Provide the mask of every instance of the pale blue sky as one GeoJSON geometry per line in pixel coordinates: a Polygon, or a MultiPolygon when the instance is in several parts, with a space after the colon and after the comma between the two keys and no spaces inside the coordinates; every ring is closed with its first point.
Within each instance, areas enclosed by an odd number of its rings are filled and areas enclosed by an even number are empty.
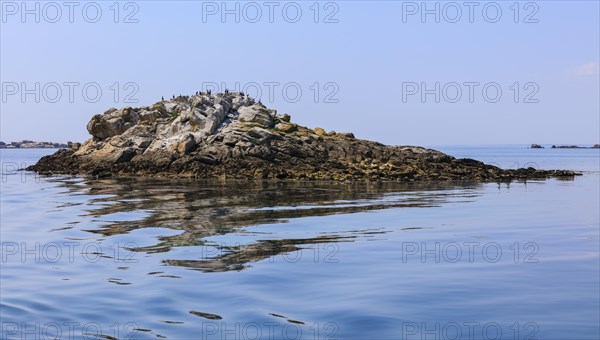
{"type": "MultiPolygon", "coordinates": [[[[239,23],[229,14],[223,24],[219,14],[207,14],[222,2],[178,1],[131,1],[135,6],[124,8],[125,2],[121,2],[118,23],[114,23],[113,1],[97,2],[103,11],[98,23],[88,23],[83,19],[93,19],[93,8],[83,17],[81,10],[85,2],[74,8],[73,23],[69,23],[68,10],[61,1],[62,14],[57,23],[49,23],[56,14],[49,6],[36,24],[34,15],[26,15],[24,23],[12,4],[20,6],[21,2],[2,1],[1,46],[1,141],[28,139],[55,141],[83,141],[89,137],[84,127],[92,115],[113,107],[148,105],[170,95],[189,94],[201,89],[203,82],[225,82],[231,90],[236,84],[261,83],[263,102],[283,113],[290,113],[294,121],[307,126],[354,132],[357,137],[395,144],[440,145],[447,144],[600,143],[599,1],[538,1],[525,8],[527,2],[520,2],[519,23],[514,22],[514,1],[498,2],[503,14],[495,24],[485,21],[493,18],[495,8],[489,8],[485,18],[480,10],[491,2],[477,2],[472,24],[462,1],[462,18],[456,23],[447,22],[454,13],[450,7],[438,24],[430,14],[423,23],[418,14],[404,17],[415,3],[395,1],[355,1],[321,2],[316,24],[314,2],[297,2],[287,6],[289,17],[283,17],[282,9],[286,2],[275,2],[273,24],[269,22],[267,4],[258,1],[264,15],[255,23],[250,23],[242,16],[239,23]],[[407,83],[425,83],[429,89],[436,84],[460,83],[464,94],[456,104],[442,98],[438,104],[430,94],[422,103],[419,95],[407,95],[407,83]],[[97,103],[87,102],[81,93],[81,86],[96,82],[104,92],[97,103]],[[486,83],[497,83],[503,92],[498,102],[489,104],[480,92],[486,83]],[[33,89],[36,82],[49,91],[37,104],[32,94],[21,100],[21,82],[33,89]],[[282,85],[295,83],[302,89],[302,96],[296,104],[282,97],[282,85]],[[129,81],[138,85],[137,104],[124,103],[124,96],[135,88],[122,89],[129,81]],[[52,83],[61,84],[62,96],[55,104],[48,101],[54,96],[52,83]],[[65,82],[79,82],[71,104],[65,82]],[[464,82],[478,82],[472,104],[464,82]],[[269,103],[267,83],[278,82],[273,103],[269,103]],[[297,23],[288,23],[284,19],[292,20],[296,3],[303,13],[297,23]],[[137,23],[122,23],[126,15],[137,9],[137,23]],[[336,103],[325,103],[323,98],[337,87],[336,103]],[[122,88],[115,104],[111,87],[115,82],[122,88]],[[536,90],[537,103],[524,103],[526,95],[536,90]],[[337,23],[324,23],[325,17],[336,10],[337,23]],[[514,83],[520,83],[519,103],[514,103],[514,83]],[[536,11],[537,23],[524,23],[526,16],[536,11]],[[318,103],[314,103],[314,83],[320,84],[318,103]],[[535,83],[524,90],[525,83],[535,83]],[[325,83],[336,83],[325,89],[325,83]]],[[[250,20],[254,9],[240,2],[250,20]]],[[[454,88],[448,87],[448,97],[454,97],[454,88]]],[[[41,13],[46,3],[40,2],[41,13]]],[[[446,2],[438,2],[442,10],[446,2]]]]}

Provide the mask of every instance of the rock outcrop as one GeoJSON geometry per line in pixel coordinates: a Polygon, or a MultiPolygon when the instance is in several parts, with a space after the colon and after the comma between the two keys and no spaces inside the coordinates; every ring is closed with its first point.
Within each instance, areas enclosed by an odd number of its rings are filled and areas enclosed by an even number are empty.
{"type": "Polygon", "coordinates": [[[73,143],[70,148],[42,158],[37,164],[27,169],[46,174],[87,174],[100,177],[109,176],[159,176],[205,178],[257,179],[412,181],[419,180],[453,180],[472,179],[484,181],[541,178],[576,175],[571,171],[545,171],[532,168],[504,170],[472,159],[458,159],[434,150],[411,146],[387,146],[376,142],[356,139],[352,133],[327,132],[321,128],[310,129],[293,123],[289,114],[282,115],[242,93],[209,94],[199,93],[193,96],[182,96],[146,107],[111,109],[100,115],[94,115],[86,127],[93,137],[81,145],[73,143]]]}

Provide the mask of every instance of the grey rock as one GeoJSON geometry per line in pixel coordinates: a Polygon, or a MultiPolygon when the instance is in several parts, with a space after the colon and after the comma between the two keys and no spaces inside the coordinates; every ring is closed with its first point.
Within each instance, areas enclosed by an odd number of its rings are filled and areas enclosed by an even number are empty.
{"type": "Polygon", "coordinates": [[[238,119],[243,122],[253,122],[258,124],[263,127],[268,128],[273,127],[274,121],[272,113],[268,109],[264,108],[257,104],[249,107],[243,107],[238,110],[240,114],[238,119]]]}
{"type": "Polygon", "coordinates": [[[193,136],[190,133],[184,140],[179,143],[178,148],[178,152],[182,154],[187,154],[194,150],[196,146],[196,142],[193,136]]]}
{"type": "Polygon", "coordinates": [[[121,134],[138,122],[137,114],[130,108],[120,109],[122,110],[110,109],[102,115],[94,115],[87,125],[88,132],[93,136],[101,140],[121,134]]]}

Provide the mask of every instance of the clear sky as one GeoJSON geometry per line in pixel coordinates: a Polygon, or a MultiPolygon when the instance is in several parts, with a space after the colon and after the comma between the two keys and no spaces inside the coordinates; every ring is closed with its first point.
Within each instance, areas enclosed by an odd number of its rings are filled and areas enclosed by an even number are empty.
{"type": "Polygon", "coordinates": [[[215,82],[235,91],[237,82],[253,96],[260,90],[263,103],[291,116],[299,124],[331,130],[354,132],[357,137],[402,145],[561,143],[587,144],[600,143],[599,1],[563,1],[507,2],[426,2],[383,1],[267,2],[223,2],[171,1],[92,2],[55,3],[28,1],[24,9],[20,2],[2,1],[1,42],[1,140],[83,141],[89,137],[85,127],[91,116],[113,107],[148,105],[173,95],[191,94],[215,82]]]}

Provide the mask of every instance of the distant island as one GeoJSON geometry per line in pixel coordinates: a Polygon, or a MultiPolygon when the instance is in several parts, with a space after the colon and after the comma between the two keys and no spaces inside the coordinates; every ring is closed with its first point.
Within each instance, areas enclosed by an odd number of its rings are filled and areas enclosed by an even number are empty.
{"type": "Polygon", "coordinates": [[[17,149],[21,148],[25,149],[46,148],[44,149],[53,148],[67,148],[69,145],[61,143],[43,142],[39,142],[28,140],[23,140],[19,142],[14,142],[6,143],[0,141],[0,148],[5,149],[17,149]]]}
{"type": "MultiPolygon", "coordinates": [[[[596,144],[591,147],[578,146],[574,145],[569,145],[561,146],[553,145],[552,144],[551,149],[600,149],[600,144],[596,144]]],[[[544,147],[538,144],[533,144],[529,147],[532,149],[543,149],[544,147]]]]}
{"type": "Polygon", "coordinates": [[[135,108],[110,109],[103,114],[93,115],[86,128],[92,137],[82,144],[72,142],[70,147],[44,157],[26,169],[44,174],[84,174],[96,177],[123,176],[146,176],[227,179],[358,181],[414,181],[447,180],[508,181],[515,179],[544,179],[550,177],[571,177],[579,173],[567,170],[541,170],[533,168],[504,169],[472,159],[458,159],[438,151],[416,146],[389,146],[373,141],[357,139],[351,132],[326,131],[321,127],[309,128],[293,123],[290,115],[277,113],[244,93],[227,91],[213,94],[209,91],[160,101],[150,106],[135,108]]]}

